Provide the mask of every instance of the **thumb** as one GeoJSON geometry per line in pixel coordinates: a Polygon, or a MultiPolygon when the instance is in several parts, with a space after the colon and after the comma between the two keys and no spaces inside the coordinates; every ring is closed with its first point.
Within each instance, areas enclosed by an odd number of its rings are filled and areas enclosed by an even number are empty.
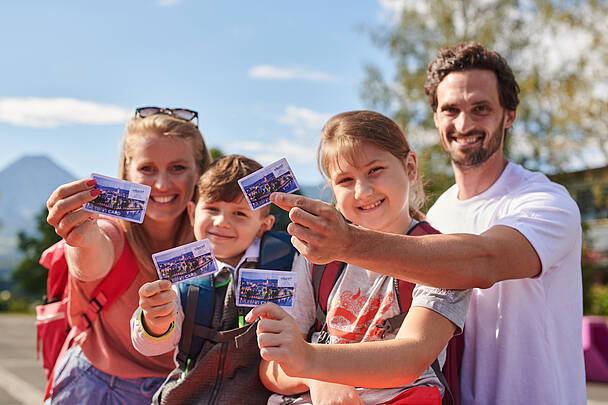
{"type": "Polygon", "coordinates": [[[282,320],[287,314],[282,308],[277,305],[273,303],[266,303],[253,308],[246,316],[245,320],[250,323],[254,321],[259,317],[269,319],[282,320]]]}

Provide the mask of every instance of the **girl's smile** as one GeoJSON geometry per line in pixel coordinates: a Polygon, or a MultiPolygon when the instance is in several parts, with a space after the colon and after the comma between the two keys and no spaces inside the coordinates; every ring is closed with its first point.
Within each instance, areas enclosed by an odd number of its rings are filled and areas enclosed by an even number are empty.
{"type": "Polygon", "coordinates": [[[412,153],[405,161],[397,158],[393,154],[367,142],[363,142],[357,148],[352,158],[346,158],[337,151],[338,155],[335,164],[330,171],[329,182],[336,198],[336,205],[345,217],[354,223],[367,228],[386,232],[401,233],[406,231],[411,221],[408,202],[410,182],[415,179],[416,169],[416,163],[412,153]]]}

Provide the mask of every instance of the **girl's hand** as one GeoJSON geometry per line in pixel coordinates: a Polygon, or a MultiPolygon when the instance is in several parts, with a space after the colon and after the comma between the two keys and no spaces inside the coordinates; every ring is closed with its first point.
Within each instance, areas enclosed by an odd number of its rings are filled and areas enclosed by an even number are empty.
{"type": "Polygon", "coordinates": [[[350,227],[337,209],[330,204],[298,195],[275,192],[270,195],[270,200],[279,207],[289,212],[289,217],[292,222],[288,225],[287,230],[292,236],[292,242],[295,248],[312,263],[323,264],[336,260],[342,260],[346,258],[346,250],[351,244],[349,240],[351,234],[350,227]]]}
{"type": "Polygon", "coordinates": [[[158,280],[141,285],[139,291],[139,305],[142,309],[143,314],[142,318],[145,330],[149,333],[156,336],[160,336],[164,334],[168,331],[171,324],[175,319],[177,315],[177,310],[174,301],[177,295],[175,291],[171,288],[171,282],[167,280],[158,280]]]}
{"type": "Polygon", "coordinates": [[[308,384],[309,387],[312,404],[317,405],[362,405],[364,404],[354,387],[338,384],[315,380],[311,380],[308,384]]]}
{"type": "Polygon", "coordinates": [[[309,344],[305,342],[293,317],[276,304],[272,303],[266,303],[252,309],[246,316],[247,322],[252,322],[259,317],[261,318],[257,326],[258,344],[262,358],[267,361],[273,361],[279,364],[282,370],[288,375],[294,377],[301,377],[305,371],[310,369],[310,365],[314,363],[312,350],[309,344]]]}
{"type": "Polygon", "coordinates": [[[94,243],[94,238],[99,236],[100,232],[97,222],[98,215],[81,210],[84,204],[93,200],[100,194],[99,190],[94,188],[96,181],[93,179],[83,179],[59,186],[51,195],[46,203],[49,213],[47,217],[47,222],[55,228],[56,233],[64,239],[68,245],[75,247],[90,246],[94,243]]]}

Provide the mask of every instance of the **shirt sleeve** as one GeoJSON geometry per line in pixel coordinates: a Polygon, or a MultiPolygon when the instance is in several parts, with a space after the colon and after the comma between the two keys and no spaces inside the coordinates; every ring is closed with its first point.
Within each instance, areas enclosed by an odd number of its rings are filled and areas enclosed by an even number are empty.
{"type": "Polygon", "coordinates": [[[494,224],[511,227],[521,233],[529,242],[535,250],[542,264],[542,274],[553,268],[558,268],[561,261],[574,247],[574,243],[580,243],[582,236],[579,208],[565,190],[561,189],[549,182],[545,187],[521,194],[513,200],[507,213],[494,224]]]}
{"type": "Polygon", "coordinates": [[[138,307],[133,314],[130,322],[132,343],[135,349],[145,356],[157,356],[168,352],[177,348],[181,337],[181,333],[184,315],[180,301],[180,296],[176,286],[171,287],[177,292],[177,296],[174,301],[177,311],[177,315],[175,320],[170,328],[164,335],[156,337],[149,334],[144,328],[141,321],[142,311],[141,307],[138,307]]]}
{"type": "Polygon", "coordinates": [[[414,289],[413,293],[412,306],[423,307],[430,309],[450,320],[457,328],[455,335],[462,333],[466,316],[468,310],[471,294],[471,289],[460,290],[442,289],[417,284],[414,289]]]}

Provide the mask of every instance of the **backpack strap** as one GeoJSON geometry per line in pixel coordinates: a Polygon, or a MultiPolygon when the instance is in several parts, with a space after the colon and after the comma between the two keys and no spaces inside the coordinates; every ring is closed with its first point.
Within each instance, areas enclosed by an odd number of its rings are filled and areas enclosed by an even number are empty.
{"type": "MultiPolygon", "coordinates": [[[[138,272],[138,263],[129,245],[125,242],[122,254],[110,271],[94,290],[87,308],[78,321],[72,327],[60,351],[54,368],[49,378],[45,395],[45,399],[52,395],[52,388],[55,370],[62,357],[73,344],[75,338],[92,326],[102,309],[110,307],[128,288],[135,278],[138,272]]],[[[65,241],[62,247],[65,248],[65,241]]],[[[43,257],[40,262],[44,261],[43,257]]]]}
{"type": "Polygon", "coordinates": [[[185,368],[189,365],[189,361],[194,361],[204,342],[193,339],[195,329],[197,324],[201,324],[210,328],[214,311],[215,299],[213,277],[212,275],[206,275],[196,279],[191,283],[180,283],[178,287],[181,301],[184,307],[184,320],[182,326],[182,334],[179,345],[179,350],[176,357],[180,365],[185,368]],[[206,310],[196,310],[203,307],[206,310]]]}
{"type": "MultiPolygon", "coordinates": [[[[310,342],[313,333],[319,331],[325,330],[326,335],[326,318],[328,299],[332,289],[346,266],[345,262],[334,261],[329,263],[320,265],[314,264],[312,271],[312,283],[316,308],[316,318],[314,323],[309,330],[307,338],[310,342]]],[[[321,336],[320,341],[325,341],[327,336],[321,336]]]]}
{"type": "Polygon", "coordinates": [[[277,231],[266,231],[262,236],[260,244],[259,265],[261,269],[266,269],[287,271],[291,271],[294,258],[296,251],[291,242],[291,237],[288,233],[277,231]]]}
{"type": "Polygon", "coordinates": [[[64,254],[65,242],[63,239],[44,250],[38,263],[48,270],[47,277],[47,283],[46,295],[43,299],[43,304],[60,301],[67,295],[68,265],[64,254]]]}
{"type": "Polygon", "coordinates": [[[431,365],[432,369],[443,386],[444,388],[444,396],[442,399],[442,405],[455,405],[455,401],[446,378],[443,373],[439,364],[438,359],[435,359],[431,365]]]}

